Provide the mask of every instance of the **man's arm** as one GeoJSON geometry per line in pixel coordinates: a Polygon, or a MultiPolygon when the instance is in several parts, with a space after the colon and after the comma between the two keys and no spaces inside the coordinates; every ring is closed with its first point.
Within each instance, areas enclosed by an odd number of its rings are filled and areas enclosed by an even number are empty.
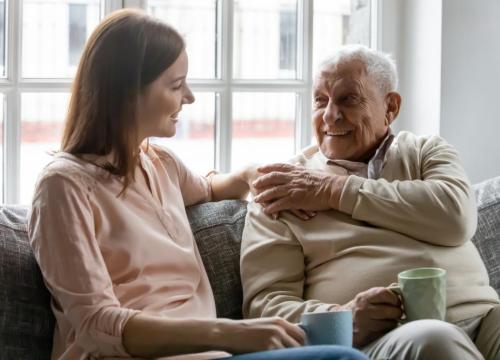
{"type": "Polygon", "coordinates": [[[455,149],[439,137],[432,137],[423,143],[419,157],[408,157],[405,171],[409,173],[418,172],[419,176],[409,180],[398,180],[390,182],[384,179],[366,179],[352,175],[348,177],[325,174],[288,165],[272,166],[262,170],[269,173],[256,180],[255,187],[261,192],[254,201],[267,203],[266,212],[271,213],[292,207],[298,207],[309,210],[321,210],[332,208],[350,214],[354,219],[364,221],[376,226],[403,233],[413,238],[436,245],[447,246],[458,246],[471,239],[476,227],[476,208],[473,194],[455,149]]]}
{"type": "Polygon", "coordinates": [[[436,245],[445,246],[459,246],[469,240],[474,234],[477,223],[477,212],[473,193],[461,164],[456,150],[439,137],[434,137],[423,143],[420,159],[421,179],[395,181],[389,182],[385,179],[371,180],[364,179],[354,176],[349,177],[344,187],[340,200],[339,209],[344,212],[351,214],[354,219],[365,221],[376,226],[400,232],[416,239],[436,245]]]}

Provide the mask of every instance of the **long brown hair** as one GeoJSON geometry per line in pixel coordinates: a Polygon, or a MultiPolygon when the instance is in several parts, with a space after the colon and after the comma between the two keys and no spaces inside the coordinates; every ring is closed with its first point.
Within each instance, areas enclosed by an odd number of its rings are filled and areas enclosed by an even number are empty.
{"type": "Polygon", "coordinates": [[[171,27],[138,10],[125,9],[113,13],[101,22],[89,38],[82,54],[74,82],[60,150],[79,156],[83,154],[106,155],[114,153],[114,163],[108,163],[102,166],[112,174],[124,177],[123,193],[134,176],[134,169],[138,156],[137,104],[140,92],[153,81],[176,60],[185,47],[185,43],[179,33],[171,27]]]}

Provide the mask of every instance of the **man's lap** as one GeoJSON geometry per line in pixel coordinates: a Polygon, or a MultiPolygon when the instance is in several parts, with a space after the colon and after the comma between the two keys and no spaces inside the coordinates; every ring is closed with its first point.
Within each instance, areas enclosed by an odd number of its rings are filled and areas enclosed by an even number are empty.
{"type": "Polygon", "coordinates": [[[475,344],[487,360],[500,358],[500,305],[497,305],[487,313],[482,320],[479,326],[475,340],[475,344]]]}
{"type": "Polygon", "coordinates": [[[463,330],[456,326],[442,321],[434,320],[420,320],[407,323],[398,327],[362,349],[371,359],[384,360],[403,360],[408,359],[419,360],[435,358],[438,353],[440,360],[469,359],[483,359],[477,348],[469,337],[463,330]]]}

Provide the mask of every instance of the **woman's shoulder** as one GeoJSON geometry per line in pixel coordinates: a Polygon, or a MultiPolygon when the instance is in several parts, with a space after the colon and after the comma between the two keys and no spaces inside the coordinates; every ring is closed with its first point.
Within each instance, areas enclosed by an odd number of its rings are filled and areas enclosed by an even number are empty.
{"type": "Polygon", "coordinates": [[[46,182],[63,184],[64,183],[72,183],[77,186],[82,187],[87,187],[95,183],[96,179],[92,174],[94,170],[86,162],[71,154],[63,152],[59,152],[54,154],[52,158],[47,165],[43,168],[38,177],[36,188],[40,187],[41,184],[46,182]]]}
{"type": "Polygon", "coordinates": [[[177,171],[184,166],[180,159],[172,150],[168,148],[163,145],[157,144],[148,144],[146,149],[144,152],[153,162],[158,161],[162,162],[163,165],[169,167],[175,167],[177,171]]]}

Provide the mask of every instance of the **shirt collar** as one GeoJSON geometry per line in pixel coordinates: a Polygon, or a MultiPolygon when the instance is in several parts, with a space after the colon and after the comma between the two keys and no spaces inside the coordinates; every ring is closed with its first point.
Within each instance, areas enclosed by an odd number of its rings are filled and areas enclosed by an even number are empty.
{"type": "Polygon", "coordinates": [[[346,160],[330,160],[319,151],[323,159],[324,158],[327,165],[335,165],[346,169],[349,175],[355,175],[370,179],[378,179],[385,164],[387,151],[392,143],[395,136],[391,128],[389,128],[387,134],[368,163],[358,162],[346,160]]]}

